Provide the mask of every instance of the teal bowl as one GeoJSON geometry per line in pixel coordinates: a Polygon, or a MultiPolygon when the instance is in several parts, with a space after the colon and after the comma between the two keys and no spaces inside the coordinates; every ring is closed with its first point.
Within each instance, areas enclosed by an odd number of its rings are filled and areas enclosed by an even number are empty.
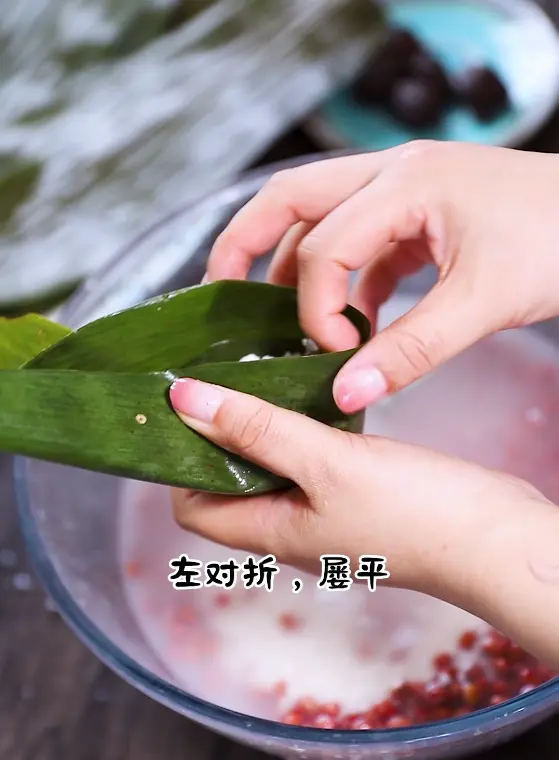
{"type": "Polygon", "coordinates": [[[512,147],[521,144],[541,128],[554,111],[559,100],[559,34],[550,19],[536,3],[525,0],[393,0],[385,3],[387,22],[392,26],[400,26],[410,29],[436,57],[451,75],[471,65],[489,65],[501,77],[508,91],[511,105],[501,116],[488,123],[481,123],[467,108],[449,107],[437,127],[424,130],[414,130],[400,124],[381,108],[365,107],[354,102],[347,88],[336,93],[307,121],[306,129],[326,147],[383,150],[414,139],[435,139],[512,147]]]}

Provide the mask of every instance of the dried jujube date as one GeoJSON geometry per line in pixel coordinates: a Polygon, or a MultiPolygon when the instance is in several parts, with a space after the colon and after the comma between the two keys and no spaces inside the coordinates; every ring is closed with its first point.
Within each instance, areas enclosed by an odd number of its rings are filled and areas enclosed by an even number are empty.
{"type": "Polygon", "coordinates": [[[409,60],[414,55],[422,51],[422,45],[412,32],[404,28],[394,27],[386,34],[386,46],[393,54],[397,55],[403,60],[409,60]]]}
{"type": "Polygon", "coordinates": [[[421,128],[436,126],[441,117],[444,103],[440,90],[432,82],[411,78],[398,81],[393,87],[390,100],[390,111],[399,120],[410,127],[421,128]]]}
{"type": "Polygon", "coordinates": [[[351,87],[350,92],[352,99],[364,106],[380,106],[386,108],[396,120],[411,128],[435,127],[441,120],[445,106],[457,101],[468,107],[480,121],[489,121],[499,115],[508,105],[509,99],[505,86],[496,73],[487,66],[473,67],[453,77],[448,74],[441,63],[407,28],[392,28],[386,32],[351,87]]]}
{"type": "Polygon", "coordinates": [[[479,66],[470,68],[460,75],[456,77],[453,84],[455,92],[460,101],[472,109],[480,121],[488,121],[496,117],[507,107],[509,98],[505,87],[498,75],[489,67],[479,66]]]}
{"type": "Polygon", "coordinates": [[[449,80],[441,64],[426,52],[420,52],[411,58],[409,66],[409,78],[418,79],[430,83],[440,91],[442,97],[446,99],[452,94],[452,92],[449,80]]]}
{"type": "Polygon", "coordinates": [[[388,31],[378,43],[375,50],[366,62],[351,88],[351,94],[354,100],[364,105],[387,103],[395,81],[408,71],[410,59],[421,52],[421,46],[413,34],[406,29],[395,28],[388,31]]]}
{"type": "Polygon", "coordinates": [[[384,57],[377,60],[370,60],[351,87],[351,95],[355,102],[364,105],[384,104],[388,99],[393,86],[401,72],[399,61],[389,57],[384,57]]]}

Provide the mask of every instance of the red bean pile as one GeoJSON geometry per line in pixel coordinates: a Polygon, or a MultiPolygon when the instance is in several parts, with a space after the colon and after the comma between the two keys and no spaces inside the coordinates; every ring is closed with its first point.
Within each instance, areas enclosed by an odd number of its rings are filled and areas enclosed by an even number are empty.
{"type": "Polygon", "coordinates": [[[359,713],[344,714],[337,703],[320,703],[312,698],[300,699],[281,719],[286,724],[326,729],[342,729],[364,730],[403,727],[461,716],[525,693],[555,677],[557,673],[546,667],[509,639],[496,631],[492,630],[479,636],[473,631],[464,632],[458,642],[458,651],[470,652],[470,665],[462,670],[458,666],[456,657],[449,653],[441,653],[433,659],[433,676],[427,682],[406,682],[391,691],[386,699],[359,713]]]}

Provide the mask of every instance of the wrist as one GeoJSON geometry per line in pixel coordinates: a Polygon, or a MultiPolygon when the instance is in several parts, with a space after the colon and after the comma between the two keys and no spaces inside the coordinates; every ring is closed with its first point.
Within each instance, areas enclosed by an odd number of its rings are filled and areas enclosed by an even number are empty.
{"type": "Polygon", "coordinates": [[[559,520],[559,511],[540,495],[526,494],[519,486],[504,479],[503,487],[469,489],[459,498],[455,492],[452,502],[442,508],[440,504],[426,512],[421,531],[414,540],[419,542],[422,535],[423,551],[409,554],[411,560],[402,574],[405,587],[440,598],[494,624],[499,614],[495,606],[499,600],[499,589],[503,578],[510,577],[511,565],[517,564],[520,551],[526,552],[526,530],[527,520],[532,523],[548,520],[553,516],[559,520]]]}
{"type": "Polygon", "coordinates": [[[549,665],[559,668],[559,508],[538,493],[514,505],[509,519],[504,521],[499,530],[490,531],[483,542],[481,556],[485,578],[479,585],[471,602],[472,612],[482,618],[524,648],[549,665]]]}
{"type": "Polygon", "coordinates": [[[427,553],[432,558],[424,565],[422,580],[413,588],[453,604],[482,619],[551,667],[559,669],[559,521],[559,508],[535,491],[513,484],[513,489],[504,487],[502,496],[471,505],[472,520],[458,519],[453,527],[445,516],[437,530],[439,538],[446,534],[445,549],[427,553]]]}

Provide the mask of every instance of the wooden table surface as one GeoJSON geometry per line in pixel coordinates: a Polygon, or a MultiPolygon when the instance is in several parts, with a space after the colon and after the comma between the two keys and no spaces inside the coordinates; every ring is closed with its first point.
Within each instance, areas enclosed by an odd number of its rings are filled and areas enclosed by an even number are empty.
{"type": "MultiPolygon", "coordinates": [[[[50,610],[31,570],[21,539],[14,506],[10,459],[0,458],[0,760],[215,760],[264,760],[267,756],[219,737],[154,702],[128,685],[102,665],[78,640],[56,613],[50,610]]],[[[476,760],[556,760],[559,755],[559,716],[500,749],[475,756],[476,760]]],[[[314,151],[318,148],[302,132],[296,131],[277,143],[259,163],[314,151]]],[[[527,148],[545,152],[559,152],[559,111],[545,129],[527,148]]],[[[559,22],[559,0],[545,4],[559,22]]]]}

